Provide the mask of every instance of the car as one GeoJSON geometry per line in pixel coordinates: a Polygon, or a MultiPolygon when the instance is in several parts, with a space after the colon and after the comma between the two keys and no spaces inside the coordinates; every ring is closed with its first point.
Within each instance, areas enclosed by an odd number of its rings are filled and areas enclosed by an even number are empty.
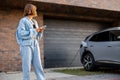
{"type": "Polygon", "coordinates": [[[81,42],[80,47],[80,60],[85,70],[89,71],[94,70],[99,67],[102,67],[103,65],[108,66],[112,66],[116,67],[116,65],[120,67],[120,27],[112,27],[114,28],[110,28],[96,32],[86,37],[84,41],[81,42]]]}

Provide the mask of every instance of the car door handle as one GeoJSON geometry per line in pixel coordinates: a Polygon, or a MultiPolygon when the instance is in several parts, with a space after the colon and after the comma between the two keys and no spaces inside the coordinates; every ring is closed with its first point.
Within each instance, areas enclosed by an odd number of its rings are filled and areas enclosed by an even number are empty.
{"type": "Polygon", "coordinates": [[[113,46],[109,46],[107,47],[111,47],[113,46]]]}
{"type": "Polygon", "coordinates": [[[93,47],[93,45],[90,45],[90,47],[93,47]]]}

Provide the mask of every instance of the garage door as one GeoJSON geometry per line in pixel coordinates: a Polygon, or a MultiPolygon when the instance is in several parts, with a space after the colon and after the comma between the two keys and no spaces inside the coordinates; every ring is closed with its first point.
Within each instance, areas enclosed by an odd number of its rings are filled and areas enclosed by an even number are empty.
{"type": "Polygon", "coordinates": [[[80,56],[78,53],[76,57],[75,56],[77,51],[78,51],[81,41],[85,39],[84,38],[90,34],[99,30],[102,28],[103,28],[107,25],[103,24],[94,22],[88,22],[76,21],[62,20],[46,19],[45,18],[45,23],[47,26],[46,30],[44,34],[44,51],[45,55],[44,53],[45,59],[45,66],[46,68],[61,67],[75,66],[79,66],[81,65],[80,60],[80,56]],[[74,56],[75,58],[73,62],[73,60],[74,56]],[[72,61],[72,65],[71,63],[72,61]]]}

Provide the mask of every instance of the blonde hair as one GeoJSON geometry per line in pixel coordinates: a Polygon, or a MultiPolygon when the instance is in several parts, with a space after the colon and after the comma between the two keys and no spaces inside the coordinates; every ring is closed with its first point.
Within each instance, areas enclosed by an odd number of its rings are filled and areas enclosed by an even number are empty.
{"type": "Polygon", "coordinates": [[[24,10],[24,16],[33,15],[33,16],[37,16],[37,10],[36,12],[37,8],[35,5],[31,4],[26,4],[24,10]]]}

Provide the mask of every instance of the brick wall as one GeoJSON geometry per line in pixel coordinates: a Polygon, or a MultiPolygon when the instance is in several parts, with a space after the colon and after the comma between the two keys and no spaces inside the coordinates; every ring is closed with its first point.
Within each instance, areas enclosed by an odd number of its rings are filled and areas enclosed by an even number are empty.
{"type": "MultiPolygon", "coordinates": [[[[17,25],[20,19],[23,15],[23,13],[22,15],[23,11],[17,10],[12,10],[8,9],[10,10],[0,10],[0,71],[17,71],[22,70],[21,65],[22,61],[21,63],[21,59],[19,51],[19,46],[16,41],[15,34],[16,28],[17,30],[17,25]]],[[[39,15],[39,18],[37,19],[40,25],[40,22],[42,26],[43,22],[43,20],[42,22],[43,18],[42,15],[39,15]]],[[[43,39],[42,39],[40,43],[41,47],[41,53],[43,54],[43,39]]],[[[42,56],[42,62],[44,62],[43,59],[44,55],[43,55],[42,56]]]]}

